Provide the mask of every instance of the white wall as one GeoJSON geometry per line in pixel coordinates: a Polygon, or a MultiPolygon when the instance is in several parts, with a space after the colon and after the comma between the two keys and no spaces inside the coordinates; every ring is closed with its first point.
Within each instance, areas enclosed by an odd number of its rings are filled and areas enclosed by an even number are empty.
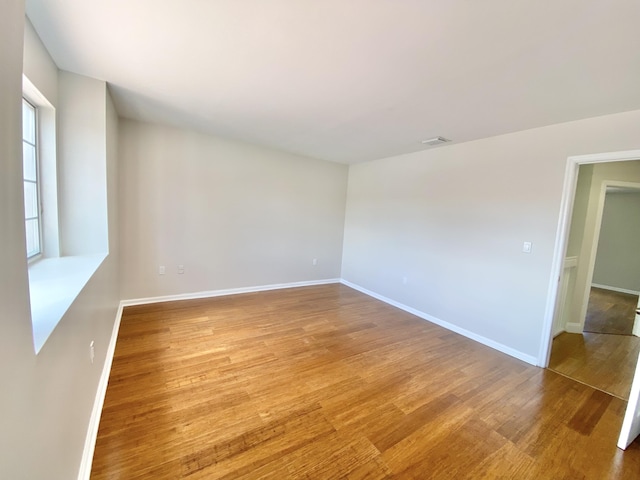
{"type": "Polygon", "coordinates": [[[58,104],[58,69],[28,18],[25,18],[24,48],[24,59],[23,72],[29,79],[55,108],[58,104]]]}
{"type": "MultiPolygon", "coordinates": [[[[2,390],[0,397],[0,478],[16,480],[69,480],[77,477],[89,419],[118,304],[116,259],[110,255],[90,281],[49,338],[38,356],[34,354],[31,328],[23,219],[20,104],[23,44],[24,9],[22,1],[11,0],[2,2],[0,21],[0,222],[0,365],[0,383],[2,390]],[[89,343],[95,339],[96,357],[94,365],[89,362],[89,343]]],[[[109,197],[114,197],[117,185],[110,185],[109,197]]]]}
{"type": "Polygon", "coordinates": [[[355,165],[350,168],[346,218],[342,277],[353,283],[527,356],[537,357],[540,347],[567,156],[639,148],[640,110],[562,124],[355,165]],[[532,254],[521,253],[523,241],[533,241],[532,254]]]}
{"type": "Polygon", "coordinates": [[[106,133],[106,167],[107,209],[108,237],[107,236],[109,254],[115,261],[119,254],[118,190],[118,146],[119,118],[114,103],[108,90],[105,91],[106,101],[106,123],[105,127],[106,133]]]}
{"type": "Polygon", "coordinates": [[[640,291],[640,193],[607,193],[604,208],[592,283],[634,291],[640,291]]]}
{"type": "Polygon", "coordinates": [[[58,108],[58,126],[59,132],[58,155],[59,215],[61,255],[82,255],[108,252],[108,244],[106,180],[106,107],[107,88],[105,82],[62,71],[59,75],[59,101],[64,108],[58,108]]]}
{"type": "Polygon", "coordinates": [[[567,257],[579,256],[582,243],[590,194],[591,194],[591,183],[593,175],[594,164],[586,164],[579,167],[576,187],[573,205],[567,250],[567,257]]]}
{"type": "Polygon", "coordinates": [[[338,278],[340,272],[348,166],[293,155],[178,129],[122,119],[120,131],[120,165],[121,267],[122,296],[127,299],[294,282],[338,278]],[[176,269],[179,264],[185,265],[185,274],[179,275],[176,269]],[[166,274],[161,276],[157,272],[160,265],[166,265],[166,274]],[[312,265],[312,258],[317,258],[317,266],[312,265]]]}

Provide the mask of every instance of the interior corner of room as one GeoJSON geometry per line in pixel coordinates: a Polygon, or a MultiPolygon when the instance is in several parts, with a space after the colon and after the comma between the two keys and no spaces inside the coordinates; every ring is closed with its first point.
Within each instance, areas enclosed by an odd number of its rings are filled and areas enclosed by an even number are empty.
{"type": "MultiPolygon", "coordinates": [[[[5,393],[0,396],[0,478],[88,478],[96,434],[122,312],[125,306],[332,283],[340,283],[531,365],[551,369],[626,401],[640,394],[638,374],[640,263],[637,241],[640,230],[640,97],[634,103],[614,98],[606,105],[570,105],[562,120],[550,121],[534,107],[536,97],[524,102],[538,123],[530,127],[516,121],[494,134],[479,127],[477,136],[429,149],[419,144],[371,153],[365,143],[377,130],[358,130],[356,113],[336,122],[330,116],[319,142],[326,159],[297,150],[310,134],[298,117],[288,125],[299,144],[285,135],[276,146],[265,111],[284,116],[269,97],[265,109],[245,113],[256,130],[254,142],[233,135],[224,120],[211,121],[221,133],[206,131],[185,120],[160,101],[106,79],[64,69],[73,59],[50,54],[65,43],[63,31],[43,30],[47,11],[29,3],[41,29],[35,28],[22,0],[4,3],[0,23],[0,321],[0,379],[5,393]],[[55,136],[42,138],[57,153],[53,190],[43,186],[42,196],[55,198],[57,216],[44,209],[43,219],[50,242],[39,265],[26,257],[20,99],[24,94],[23,76],[54,110],[42,114],[55,124],[55,136]],[[363,145],[359,157],[347,147],[340,158],[327,138],[341,138],[349,133],[363,145]],[[63,272],[74,293],[58,292],[63,272]],[[159,121],[135,116],[144,109],[159,121]],[[65,302],[51,306],[50,298],[65,302]]],[[[514,100],[492,105],[484,94],[468,98],[461,89],[458,102],[507,111],[514,100]]],[[[396,118],[392,106],[379,104],[363,110],[373,118],[396,118]]],[[[355,107],[367,91],[346,80],[355,107]]],[[[623,423],[628,432],[640,430],[638,420],[629,412],[623,423]]],[[[410,112],[414,103],[404,98],[397,101],[410,112]]],[[[306,75],[302,69],[289,72],[292,78],[306,75]]],[[[367,75],[387,78],[381,69],[367,75]]],[[[544,76],[550,92],[555,79],[544,76]]],[[[443,120],[456,109],[443,109],[443,120]]],[[[273,88],[284,96],[287,88],[273,88]]]]}

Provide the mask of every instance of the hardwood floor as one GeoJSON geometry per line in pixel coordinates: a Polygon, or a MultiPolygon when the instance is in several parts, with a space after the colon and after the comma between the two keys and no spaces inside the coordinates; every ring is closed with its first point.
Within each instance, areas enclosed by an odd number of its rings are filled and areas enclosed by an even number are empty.
{"type": "Polygon", "coordinates": [[[536,368],[415,317],[339,284],[125,308],[97,440],[92,479],[235,479],[242,478],[379,479],[392,478],[451,479],[632,479],[640,473],[640,445],[637,440],[625,453],[614,447],[627,403],[548,370],[536,368]]]}
{"type": "Polygon", "coordinates": [[[625,335],[631,335],[635,319],[635,312],[639,296],[592,287],[590,294],[584,329],[585,332],[625,335]]]}
{"type": "Polygon", "coordinates": [[[640,352],[640,337],[590,333],[582,334],[563,333],[554,339],[552,346],[552,352],[549,364],[549,368],[557,372],[618,397],[624,400],[628,400],[632,381],[640,352]]]}

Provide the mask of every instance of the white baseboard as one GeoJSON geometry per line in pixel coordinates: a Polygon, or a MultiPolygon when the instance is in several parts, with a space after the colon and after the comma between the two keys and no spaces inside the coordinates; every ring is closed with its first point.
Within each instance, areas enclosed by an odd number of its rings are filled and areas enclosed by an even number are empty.
{"type": "Polygon", "coordinates": [[[78,480],[89,480],[91,472],[92,463],[98,431],[103,406],[115,350],[123,309],[123,305],[121,301],[116,314],[116,316],[111,337],[106,353],[105,359],[101,376],[98,385],[88,428],[78,476],[78,480]]]}
{"type": "Polygon", "coordinates": [[[519,351],[455,325],[432,316],[383,296],[343,279],[342,278],[341,283],[363,293],[421,318],[435,324],[492,348],[530,364],[537,366],[537,358],[519,351]]]}
{"type": "Polygon", "coordinates": [[[123,300],[121,306],[127,306],[140,305],[173,301],[197,299],[208,298],[246,293],[251,293],[258,292],[281,289],[294,288],[327,284],[340,283],[340,279],[335,278],[333,279],[326,279],[320,280],[267,285],[208,291],[204,291],[191,293],[133,299],[123,300]]]}
{"type": "Polygon", "coordinates": [[[584,328],[583,324],[570,322],[565,323],[565,331],[568,333],[575,333],[582,334],[584,329],[584,328]]]}
{"type": "Polygon", "coordinates": [[[635,319],[632,331],[632,335],[639,337],[640,337],[640,320],[636,314],[636,319],[635,319]]]}
{"type": "Polygon", "coordinates": [[[372,297],[405,311],[499,351],[533,365],[537,364],[536,358],[447,322],[443,321],[347,281],[343,279],[325,279],[314,281],[289,283],[199,292],[175,295],[123,300],[120,303],[117,313],[101,376],[99,382],[92,412],[88,427],[79,473],[78,480],[89,480],[100,420],[115,350],[118,333],[122,317],[123,307],[130,306],[180,300],[196,299],[299,287],[339,283],[343,284],[372,297]]]}
{"type": "Polygon", "coordinates": [[[608,290],[616,292],[629,294],[634,295],[640,295],[640,291],[636,291],[622,288],[605,285],[593,283],[591,286],[597,288],[608,290]]]}

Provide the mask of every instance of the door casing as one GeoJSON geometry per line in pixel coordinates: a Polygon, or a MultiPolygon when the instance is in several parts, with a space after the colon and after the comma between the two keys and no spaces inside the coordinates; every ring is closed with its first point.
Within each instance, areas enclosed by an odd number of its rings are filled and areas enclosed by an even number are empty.
{"type": "MultiPolygon", "coordinates": [[[[545,310],[544,322],[538,357],[538,366],[546,368],[549,362],[553,337],[553,321],[556,308],[563,307],[557,305],[558,294],[564,259],[566,254],[571,218],[577,183],[579,165],[615,162],[640,160],[640,150],[629,150],[627,151],[613,152],[573,156],[568,157],[567,162],[557,230],[555,241],[551,273],[545,310]]],[[[593,252],[590,264],[590,275],[593,275],[593,262],[595,262],[595,252],[593,252]]],[[[601,197],[600,218],[602,211],[602,207],[604,203],[604,197],[601,197]]],[[[614,183],[625,183],[623,182],[610,182],[614,183]]]]}

